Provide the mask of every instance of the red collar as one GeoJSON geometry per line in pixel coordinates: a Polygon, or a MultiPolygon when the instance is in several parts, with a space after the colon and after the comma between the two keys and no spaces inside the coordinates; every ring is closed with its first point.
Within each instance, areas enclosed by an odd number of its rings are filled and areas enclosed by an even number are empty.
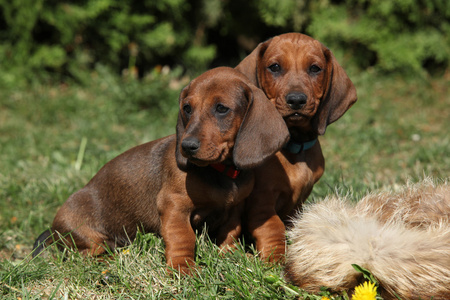
{"type": "Polygon", "coordinates": [[[235,179],[237,178],[241,171],[237,169],[232,165],[226,165],[222,163],[217,163],[215,164],[210,164],[210,166],[216,170],[221,173],[225,173],[226,176],[230,178],[235,179]]]}

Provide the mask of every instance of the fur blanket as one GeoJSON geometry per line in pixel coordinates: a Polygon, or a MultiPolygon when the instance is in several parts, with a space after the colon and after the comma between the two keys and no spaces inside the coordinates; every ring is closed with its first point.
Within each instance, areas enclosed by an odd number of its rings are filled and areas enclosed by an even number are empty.
{"type": "Polygon", "coordinates": [[[305,205],[303,212],[297,216],[288,235],[291,243],[288,247],[286,263],[286,277],[295,284],[308,291],[317,292],[322,285],[336,291],[350,291],[362,281],[362,274],[353,269],[352,264],[356,264],[370,271],[377,279],[380,284],[379,290],[384,299],[397,299],[395,295],[403,299],[450,299],[450,185],[446,182],[442,184],[435,184],[430,178],[419,183],[406,185],[398,193],[384,192],[368,195],[355,204],[344,198],[329,198],[319,203],[305,205]]]}

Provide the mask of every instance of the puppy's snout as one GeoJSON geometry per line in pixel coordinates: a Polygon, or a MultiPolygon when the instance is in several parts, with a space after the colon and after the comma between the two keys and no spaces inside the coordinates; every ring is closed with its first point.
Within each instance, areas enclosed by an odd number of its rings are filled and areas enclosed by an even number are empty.
{"type": "Polygon", "coordinates": [[[200,142],[197,138],[193,137],[188,137],[184,139],[181,144],[181,147],[184,153],[188,155],[193,155],[199,150],[200,146],[200,142]]]}
{"type": "Polygon", "coordinates": [[[307,97],[306,94],[299,92],[290,92],[285,98],[286,102],[289,106],[290,108],[295,110],[300,109],[305,105],[307,101],[307,97]]]}

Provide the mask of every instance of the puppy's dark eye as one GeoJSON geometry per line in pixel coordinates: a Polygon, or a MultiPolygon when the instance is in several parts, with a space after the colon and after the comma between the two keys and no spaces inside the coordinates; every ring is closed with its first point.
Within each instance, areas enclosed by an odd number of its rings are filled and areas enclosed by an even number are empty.
{"type": "Polygon", "coordinates": [[[311,65],[309,69],[309,73],[316,74],[322,71],[322,70],[319,66],[315,65],[311,65]]]}
{"type": "Polygon", "coordinates": [[[229,110],[229,108],[224,106],[225,105],[219,104],[216,107],[216,112],[218,112],[220,114],[224,114],[228,112],[229,110]]]}
{"type": "Polygon", "coordinates": [[[187,104],[183,106],[183,110],[186,114],[190,114],[192,111],[192,109],[190,105],[188,104],[187,104]]]}
{"type": "Polygon", "coordinates": [[[281,66],[278,64],[276,63],[271,65],[267,68],[273,73],[277,73],[281,72],[281,66]]]}

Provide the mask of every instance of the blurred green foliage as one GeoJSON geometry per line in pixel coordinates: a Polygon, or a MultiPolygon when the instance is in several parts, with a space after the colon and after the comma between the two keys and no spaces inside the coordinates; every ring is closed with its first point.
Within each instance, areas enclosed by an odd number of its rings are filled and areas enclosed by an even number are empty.
{"type": "Polygon", "coordinates": [[[316,11],[309,27],[309,31],[318,39],[353,56],[354,61],[361,67],[365,68],[374,66],[384,71],[395,72],[410,72],[419,73],[426,70],[432,73],[438,69],[448,67],[450,54],[450,2],[445,0],[387,0],[383,1],[371,0],[348,0],[343,3],[323,6],[322,9],[316,11]]]}
{"type": "Polygon", "coordinates": [[[7,85],[38,78],[64,80],[71,78],[83,83],[98,63],[118,74],[124,70],[141,76],[159,65],[180,65],[194,74],[216,65],[234,65],[260,42],[274,35],[292,31],[303,32],[320,40],[349,65],[361,69],[374,68],[381,71],[423,74],[446,70],[450,62],[450,0],[283,0],[250,0],[245,2],[229,0],[146,0],[142,1],[96,0],[66,1],[46,0],[0,0],[0,69],[0,85],[7,85]]]}
{"type": "Polygon", "coordinates": [[[3,58],[2,69],[11,73],[7,79],[14,80],[14,75],[31,77],[43,70],[62,76],[70,76],[82,82],[86,75],[84,71],[93,69],[95,64],[101,64],[116,70],[133,67],[140,64],[154,63],[160,57],[177,55],[180,48],[188,48],[187,43],[192,33],[186,25],[187,19],[183,17],[189,5],[185,0],[143,1],[92,0],[86,1],[0,0],[1,15],[0,24],[0,35],[3,42],[0,48],[0,54],[3,58]]]}

